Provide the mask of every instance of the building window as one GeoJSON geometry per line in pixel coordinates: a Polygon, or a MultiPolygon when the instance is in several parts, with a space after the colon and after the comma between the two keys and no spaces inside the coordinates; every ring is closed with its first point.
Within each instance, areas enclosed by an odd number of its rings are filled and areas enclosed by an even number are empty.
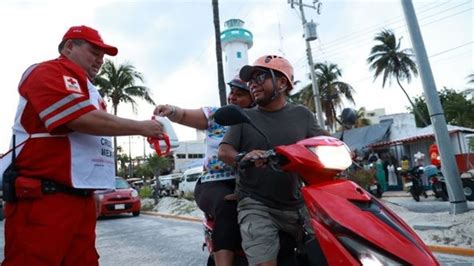
{"type": "Polygon", "coordinates": [[[242,56],[241,52],[237,52],[237,58],[240,58],[238,59],[242,58],[242,56]]]}
{"type": "Polygon", "coordinates": [[[193,159],[204,158],[204,154],[188,154],[188,159],[193,159]]]}
{"type": "Polygon", "coordinates": [[[185,159],[186,157],[186,155],[184,154],[176,154],[177,159],[185,159]]]}

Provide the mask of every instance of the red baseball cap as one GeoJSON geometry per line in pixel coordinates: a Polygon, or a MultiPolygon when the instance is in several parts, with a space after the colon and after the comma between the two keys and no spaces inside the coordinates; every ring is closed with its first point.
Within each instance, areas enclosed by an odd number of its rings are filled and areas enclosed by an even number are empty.
{"type": "Polygon", "coordinates": [[[115,47],[104,43],[98,31],[92,28],[83,25],[81,26],[73,26],[67,31],[63,37],[62,41],[70,39],[82,39],[103,49],[106,54],[113,56],[117,55],[118,49],[115,47]]]}

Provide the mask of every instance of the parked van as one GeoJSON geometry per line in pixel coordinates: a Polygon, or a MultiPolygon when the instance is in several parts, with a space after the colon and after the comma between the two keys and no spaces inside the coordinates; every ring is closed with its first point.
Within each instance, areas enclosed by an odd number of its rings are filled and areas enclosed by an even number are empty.
{"type": "MultiPolygon", "coordinates": [[[[177,192],[179,192],[178,188],[179,184],[183,178],[181,174],[171,174],[169,175],[160,176],[159,178],[160,186],[160,196],[176,196],[181,195],[177,192]]],[[[155,187],[157,183],[152,183],[152,186],[155,187]]]]}
{"type": "Polygon", "coordinates": [[[199,177],[202,175],[203,171],[203,166],[198,166],[200,167],[195,167],[187,170],[184,172],[182,181],[179,184],[179,195],[181,196],[185,194],[186,193],[193,193],[194,191],[195,186],[199,177]]]}

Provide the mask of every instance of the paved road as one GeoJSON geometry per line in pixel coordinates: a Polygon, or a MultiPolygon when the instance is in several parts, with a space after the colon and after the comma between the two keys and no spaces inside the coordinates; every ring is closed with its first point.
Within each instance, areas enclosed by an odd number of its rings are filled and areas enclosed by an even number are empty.
{"type": "MultiPolygon", "coordinates": [[[[179,266],[198,265],[206,265],[207,253],[201,250],[202,238],[202,231],[200,223],[183,221],[151,216],[142,215],[138,217],[133,217],[126,215],[121,216],[99,220],[97,226],[97,247],[98,251],[101,256],[100,263],[103,266],[130,265],[138,265],[142,266],[153,265],[179,266]]],[[[440,261],[442,265],[451,266],[463,266],[474,265],[474,258],[470,257],[455,256],[443,254],[435,254],[440,261]]],[[[0,225],[0,234],[3,234],[3,221],[0,225]]],[[[0,259],[3,258],[3,248],[0,251],[0,259]]],[[[0,245],[3,245],[3,237],[0,237],[0,245]]]]}
{"type": "MultiPolygon", "coordinates": [[[[445,202],[432,196],[429,196],[428,198],[421,197],[420,201],[416,202],[412,197],[408,195],[407,197],[383,197],[382,199],[390,202],[404,207],[411,211],[415,212],[424,213],[445,212],[449,212],[451,208],[450,203],[447,201],[445,202]]],[[[467,202],[469,210],[474,210],[474,201],[469,201],[467,202]]],[[[431,195],[431,193],[427,194],[431,195]]]]}
{"type": "MultiPolygon", "coordinates": [[[[100,259],[100,266],[115,266],[119,265],[128,266],[136,265],[142,266],[155,265],[175,266],[206,265],[207,257],[207,251],[202,251],[201,247],[202,243],[203,235],[200,223],[161,218],[153,216],[142,215],[138,217],[133,217],[129,215],[117,216],[98,220],[97,227],[97,237],[96,244],[100,259]]],[[[4,231],[3,220],[0,224],[0,247],[4,246],[3,229],[4,231]]],[[[4,250],[0,248],[0,261],[3,260],[4,250]]]]}
{"type": "Polygon", "coordinates": [[[101,255],[100,264],[105,266],[128,265],[205,265],[207,260],[207,252],[202,251],[201,247],[203,238],[202,228],[200,223],[161,218],[152,216],[142,215],[138,217],[134,217],[123,215],[119,217],[108,218],[99,220],[97,228],[97,241],[96,243],[99,254],[101,255]]]}

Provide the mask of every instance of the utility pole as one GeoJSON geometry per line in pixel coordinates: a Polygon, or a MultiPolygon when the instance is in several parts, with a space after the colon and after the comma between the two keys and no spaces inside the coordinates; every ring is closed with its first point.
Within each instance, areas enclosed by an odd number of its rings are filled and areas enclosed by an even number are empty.
{"type": "Polygon", "coordinates": [[[436,87],[422,37],[414,9],[413,5],[411,0],[401,0],[404,13],[411,39],[417,61],[420,71],[420,75],[422,82],[427,105],[429,112],[437,144],[439,148],[441,160],[442,170],[447,182],[447,187],[451,205],[451,209],[450,213],[457,214],[468,211],[466,199],[462,188],[462,184],[455,160],[454,153],[450,141],[445,118],[436,87]]]}
{"type": "Polygon", "coordinates": [[[317,39],[315,28],[316,26],[314,22],[307,22],[305,16],[304,11],[304,7],[312,8],[317,10],[318,14],[321,6],[320,0],[313,0],[313,5],[303,4],[302,0],[298,0],[296,3],[295,0],[288,0],[288,4],[289,2],[292,9],[294,5],[298,5],[300,10],[301,17],[303,29],[305,34],[302,36],[305,38],[306,46],[306,51],[310,72],[312,83],[312,89],[314,98],[315,108],[316,113],[319,124],[322,128],[325,128],[325,125],[323,117],[320,94],[315,74],[314,65],[311,48],[310,41],[317,39]]]}
{"type": "Polygon", "coordinates": [[[133,178],[133,162],[131,154],[131,136],[129,136],[129,177],[132,178],[133,178]]]}
{"type": "Polygon", "coordinates": [[[222,53],[220,23],[219,11],[219,7],[218,0],[212,0],[213,14],[213,20],[215,33],[216,53],[217,66],[218,82],[218,87],[220,103],[221,106],[225,106],[227,102],[226,89],[226,85],[224,79],[224,75],[222,59],[222,53]]]}

